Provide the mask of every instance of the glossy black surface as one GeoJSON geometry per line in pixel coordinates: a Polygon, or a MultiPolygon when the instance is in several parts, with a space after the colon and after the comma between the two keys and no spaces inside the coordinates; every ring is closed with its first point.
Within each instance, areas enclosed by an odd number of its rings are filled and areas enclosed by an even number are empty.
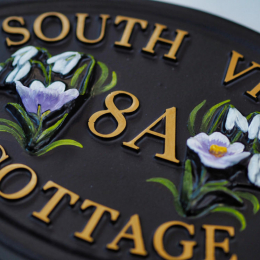
{"type": "MultiPolygon", "coordinates": [[[[70,138],[83,144],[83,150],[76,147],[59,147],[41,157],[35,157],[25,153],[13,137],[6,133],[0,133],[0,144],[4,147],[11,158],[2,164],[15,163],[23,163],[34,169],[39,178],[38,186],[31,195],[19,201],[11,202],[0,199],[0,240],[3,246],[3,253],[0,259],[61,259],[65,260],[96,259],[143,259],[128,253],[133,244],[127,240],[120,243],[121,250],[116,252],[105,249],[106,244],[112,241],[133,214],[139,214],[146,248],[149,254],[145,259],[160,259],[152,245],[152,237],[158,226],[167,221],[177,220],[196,225],[196,233],[194,237],[198,244],[194,251],[194,260],[205,259],[205,233],[201,226],[207,224],[235,226],[236,237],[230,240],[230,251],[237,254],[239,259],[258,259],[260,251],[257,245],[259,233],[259,214],[253,215],[249,203],[245,212],[248,225],[245,231],[239,232],[240,224],[233,217],[222,214],[214,214],[195,220],[181,218],[175,211],[171,194],[162,186],[145,181],[151,177],[167,177],[176,184],[180,183],[183,163],[186,152],[186,141],[190,136],[186,125],[189,114],[194,107],[203,100],[208,100],[205,109],[227,99],[231,99],[231,103],[245,115],[260,110],[260,105],[244,95],[245,91],[250,90],[259,83],[259,72],[255,71],[224,87],[223,80],[232,49],[245,56],[246,61],[241,63],[239,69],[245,69],[251,61],[260,62],[260,36],[255,32],[219,18],[200,12],[176,6],[147,1],[100,1],[64,1],[26,1],[0,2],[0,24],[8,16],[23,16],[31,33],[31,40],[25,44],[47,48],[52,55],[71,50],[88,53],[104,63],[118,74],[118,84],[113,90],[124,90],[133,94],[140,100],[140,107],[137,112],[126,116],[127,128],[120,136],[111,140],[106,140],[95,137],[89,130],[87,124],[89,117],[97,111],[104,109],[104,101],[108,93],[101,94],[86,102],[59,134],[59,138],[70,138]],[[146,137],[138,144],[142,150],[138,153],[124,147],[121,144],[132,139],[165,112],[166,108],[177,107],[177,157],[182,163],[178,165],[153,158],[155,154],[163,152],[163,143],[161,139],[146,137]],[[71,23],[71,31],[66,39],[58,43],[44,43],[33,34],[33,22],[39,14],[50,11],[57,11],[66,15],[71,23]],[[156,48],[156,56],[150,56],[140,51],[146,45],[153,31],[154,23],[168,25],[169,31],[162,34],[164,38],[173,39],[175,29],[187,30],[190,36],[185,39],[177,55],[178,62],[166,61],[161,57],[170,50],[167,45],[159,43],[156,48]],[[84,214],[80,210],[81,202],[86,198],[117,210],[122,214],[115,224],[111,223],[107,213],[103,218],[93,234],[96,243],[90,244],[73,237],[74,232],[82,230],[94,210],[87,210],[84,214]],[[81,199],[73,208],[69,207],[67,198],[63,199],[51,216],[51,224],[47,225],[32,217],[31,213],[41,209],[53,194],[53,189],[45,193],[40,189],[50,180],[80,195],[81,199]],[[111,14],[105,37],[101,43],[92,46],[81,43],[76,38],[76,13],[89,13],[91,18],[87,23],[87,37],[95,38],[100,27],[98,18],[99,14],[111,14]],[[147,20],[149,25],[145,33],[136,25],[130,41],[133,45],[132,50],[123,50],[115,47],[114,42],[120,40],[125,25],[114,26],[114,20],[117,14],[147,20]],[[6,257],[10,252],[15,255],[6,257]]],[[[178,241],[190,239],[185,230],[169,230],[165,238],[166,248],[170,254],[179,255],[182,251],[178,241]]],[[[28,181],[25,174],[3,181],[1,189],[7,193],[16,190],[28,181]]],[[[6,102],[16,101],[15,97],[1,90],[0,101],[0,117],[12,119],[5,109],[6,102]]],[[[5,61],[17,48],[8,49],[5,44],[5,39],[8,35],[1,30],[0,37],[0,61],[5,61]]],[[[115,124],[111,118],[100,122],[97,128],[105,133],[114,130],[115,124]]],[[[59,25],[53,20],[46,23],[46,33],[50,38],[59,32],[59,25]]],[[[127,98],[119,98],[116,103],[120,108],[127,107],[131,104],[127,98]]],[[[225,255],[222,250],[217,250],[217,259],[230,259],[231,254],[225,255]]],[[[219,233],[217,237],[221,241],[226,237],[226,233],[219,233]]]]}

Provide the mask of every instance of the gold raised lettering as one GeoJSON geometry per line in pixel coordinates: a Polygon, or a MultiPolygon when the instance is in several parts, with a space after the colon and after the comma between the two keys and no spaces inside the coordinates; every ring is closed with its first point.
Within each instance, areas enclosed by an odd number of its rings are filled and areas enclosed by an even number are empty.
{"type": "Polygon", "coordinates": [[[38,38],[39,38],[44,41],[51,42],[55,42],[59,41],[63,39],[68,35],[70,28],[70,23],[67,17],[61,13],[55,12],[46,12],[48,13],[44,13],[37,17],[37,19],[35,20],[33,28],[34,28],[34,32],[38,38]],[[49,38],[44,35],[42,31],[42,24],[44,20],[45,19],[49,17],[57,17],[61,22],[62,28],[61,32],[57,37],[53,38],[49,38]]]}
{"type": "Polygon", "coordinates": [[[105,14],[101,14],[100,17],[102,20],[101,30],[100,34],[98,38],[94,40],[92,40],[85,38],[84,34],[85,26],[85,21],[88,16],[88,14],[81,13],[77,13],[76,15],[78,20],[77,21],[77,26],[76,35],[79,41],[90,44],[95,44],[99,42],[104,38],[106,26],[107,21],[110,17],[110,15],[105,14]]]}
{"type": "Polygon", "coordinates": [[[122,46],[124,47],[131,48],[132,46],[129,42],[131,36],[133,32],[134,27],[136,24],[140,24],[141,27],[144,31],[147,27],[148,23],[148,21],[134,18],[123,16],[117,16],[115,20],[115,25],[117,25],[121,23],[122,22],[126,21],[126,25],[121,40],[114,43],[116,47],[117,46],[122,46]]]}
{"type": "Polygon", "coordinates": [[[178,221],[172,221],[163,224],[156,230],[153,241],[154,247],[157,252],[163,259],[172,260],[182,260],[191,259],[193,255],[193,248],[197,243],[194,241],[180,241],[180,243],[183,247],[183,253],[179,256],[172,256],[167,253],[164,247],[164,241],[163,243],[164,236],[167,230],[172,227],[176,226],[180,226],[185,228],[189,233],[190,235],[194,235],[195,233],[194,225],[189,225],[185,223],[178,221]]]}
{"type": "Polygon", "coordinates": [[[161,42],[166,43],[171,45],[170,51],[162,57],[166,58],[176,60],[176,55],[183,41],[184,37],[188,35],[188,32],[186,31],[181,30],[177,29],[176,32],[177,33],[176,37],[174,41],[170,40],[160,37],[161,34],[163,30],[167,29],[167,26],[159,24],[158,25],[156,22],[154,31],[146,47],[142,49],[143,52],[147,52],[153,54],[155,53],[154,49],[156,44],[158,41],[161,42]]]}
{"type": "Polygon", "coordinates": [[[119,250],[119,246],[118,245],[119,241],[123,238],[133,240],[134,244],[134,248],[130,249],[130,253],[137,255],[145,256],[147,255],[147,251],[146,251],[143,239],[141,226],[139,216],[137,215],[133,215],[125,226],[111,243],[107,245],[107,248],[115,251],[119,250]],[[132,230],[132,234],[126,232],[131,228],[132,230]]]}
{"type": "Polygon", "coordinates": [[[80,198],[79,195],[76,194],[57,184],[51,181],[48,181],[43,188],[45,191],[52,188],[56,188],[57,190],[55,194],[53,196],[44,207],[40,212],[33,212],[32,215],[37,218],[41,220],[46,223],[50,223],[50,221],[49,216],[54,209],[59,203],[63,198],[65,195],[69,195],[70,197],[70,202],[69,202],[71,206],[75,204],[78,200],[80,198]]]}
{"type": "Polygon", "coordinates": [[[105,212],[109,212],[111,216],[111,220],[115,222],[118,218],[120,214],[120,212],[118,211],[102,205],[89,200],[85,200],[82,205],[81,208],[83,210],[90,207],[96,207],[95,211],[94,212],[82,232],[75,232],[74,235],[79,238],[89,242],[91,243],[95,241],[94,240],[91,235],[101,219],[105,212]]]}
{"type": "Polygon", "coordinates": [[[136,142],[146,134],[148,134],[156,136],[165,139],[165,149],[163,154],[158,154],[158,152],[155,156],[175,163],[179,163],[179,161],[176,157],[175,153],[176,147],[176,109],[177,108],[173,107],[171,108],[166,110],[166,112],[137,136],[132,140],[128,142],[123,142],[123,145],[127,146],[136,150],[137,150],[141,149],[139,147],[135,145],[136,142]],[[156,132],[152,130],[151,129],[160,122],[164,117],[165,119],[165,134],[163,134],[156,132]]]}
{"type": "Polygon", "coordinates": [[[126,126],[126,120],[124,116],[123,117],[123,113],[130,113],[136,111],[139,106],[139,100],[132,94],[128,92],[124,91],[114,91],[107,96],[105,100],[105,104],[108,110],[104,110],[97,112],[91,116],[89,120],[88,125],[92,133],[100,137],[105,138],[111,138],[116,136],[123,132],[126,126]],[[109,134],[102,134],[96,131],[95,127],[95,123],[97,119],[106,114],[110,114],[111,113],[113,115],[116,120],[118,124],[117,128],[111,133],[109,134]],[[129,95],[132,99],[132,105],[128,108],[123,110],[119,110],[114,103],[114,97],[121,94],[129,95]]]}
{"type": "Polygon", "coordinates": [[[12,16],[5,19],[2,24],[2,28],[5,32],[13,34],[19,34],[23,35],[24,38],[20,41],[14,42],[16,41],[12,41],[8,36],[6,39],[7,46],[14,46],[21,45],[27,42],[30,38],[30,33],[26,28],[18,27],[13,27],[9,25],[9,22],[12,21],[16,21],[20,23],[21,25],[25,25],[25,22],[23,18],[24,17],[12,16]]]}
{"type": "MultiPolygon", "coordinates": [[[[215,232],[218,231],[226,231],[232,237],[234,237],[235,233],[234,228],[229,226],[224,226],[206,225],[201,226],[206,230],[206,240],[205,247],[206,253],[205,251],[206,256],[205,260],[216,260],[215,255],[215,248],[219,248],[223,249],[225,253],[229,253],[229,239],[227,238],[222,242],[216,242],[215,239],[215,232]]],[[[230,260],[237,260],[237,256],[234,254],[233,254],[230,260]]]]}

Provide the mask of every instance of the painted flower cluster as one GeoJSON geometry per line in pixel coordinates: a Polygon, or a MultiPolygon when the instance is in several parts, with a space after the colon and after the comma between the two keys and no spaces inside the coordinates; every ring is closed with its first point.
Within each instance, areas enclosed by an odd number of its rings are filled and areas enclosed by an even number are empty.
{"type": "Polygon", "coordinates": [[[174,197],[176,211],[183,217],[197,218],[213,212],[223,212],[231,215],[237,218],[241,224],[241,230],[245,229],[246,225],[246,220],[242,212],[246,205],[250,206],[246,201],[252,204],[253,212],[257,213],[260,207],[258,199],[252,192],[259,190],[260,186],[260,112],[254,112],[244,117],[233,105],[229,104],[230,100],[227,100],[212,107],[204,114],[200,126],[199,133],[196,133],[197,126],[195,123],[198,113],[206,103],[206,100],[195,107],[190,114],[188,122],[188,129],[191,136],[187,141],[187,151],[181,185],[179,192],[174,183],[167,179],[163,178],[153,178],[148,180],[148,182],[154,182],[162,184],[170,190],[174,197]]]}
{"type": "Polygon", "coordinates": [[[0,64],[0,82],[3,91],[7,90],[12,92],[13,96],[18,102],[11,102],[6,105],[6,109],[16,119],[17,123],[6,119],[0,119],[0,131],[12,134],[23,148],[29,153],[35,155],[42,155],[55,148],[62,145],[73,145],[79,147],[84,147],[78,142],[70,139],[56,140],[60,129],[65,126],[69,119],[84,103],[89,98],[109,90],[115,86],[117,82],[116,72],[112,72],[111,82],[106,83],[109,73],[107,66],[104,63],[96,61],[93,56],[82,53],[70,51],[53,56],[45,49],[32,46],[26,46],[17,51],[5,62],[0,64]],[[95,76],[97,70],[99,77],[95,76]]]}

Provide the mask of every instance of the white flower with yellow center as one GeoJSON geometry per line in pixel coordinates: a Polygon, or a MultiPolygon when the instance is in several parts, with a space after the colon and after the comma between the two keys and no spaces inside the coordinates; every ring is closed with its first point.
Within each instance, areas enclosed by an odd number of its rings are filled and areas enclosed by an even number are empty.
{"type": "Polygon", "coordinates": [[[250,152],[244,152],[244,144],[237,142],[230,144],[229,140],[226,136],[219,132],[215,132],[214,134],[208,135],[204,133],[200,133],[194,137],[189,138],[187,141],[187,146],[196,153],[197,153],[201,161],[205,166],[213,168],[222,169],[232,166],[238,163],[250,155],[250,152]]]}

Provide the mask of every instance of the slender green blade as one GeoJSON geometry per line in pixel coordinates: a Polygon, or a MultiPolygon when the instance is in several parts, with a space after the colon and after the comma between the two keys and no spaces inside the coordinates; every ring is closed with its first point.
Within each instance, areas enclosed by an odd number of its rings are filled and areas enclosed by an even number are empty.
{"type": "Polygon", "coordinates": [[[80,148],[83,148],[82,144],[81,144],[78,142],[73,140],[67,139],[63,139],[65,140],[59,140],[52,143],[48,145],[42,149],[37,152],[36,155],[39,156],[40,156],[52,150],[57,147],[65,145],[69,145],[76,146],[80,148]]]}
{"type": "Polygon", "coordinates": [[[108,91],[114,87],[117,83],[117,76],[116,72],[113,71],[112,74],[112,78],[111,82],[107,85],[99,89],[99,91],[96,91],[91,94],[93,95],[97,95],[108,91]]]}
{"type": "Polygon", "coordinates": [[[22,136],[21,136],[13,129],[4,125],[0,125],[0,132],[6,132],[12,134],[21,146],[22,147],[24,147],[24,140],[22,136]]]}
{"type": "Polygon", "coordinates": [[[29,117],[25,111],[22,106],[16,103],[8,103],[7,106],[8,111],[15,117],[22,127],[24,132],[27,135],[25,136],[30,138],[35,132],[35,128],[34,125],[29,117]],[[18,116],[13,113],[13,107],[18,114],[18,116]]]}
{"type": "Polygon", "coordinates": [[[190,160],[186,160],[185,165],[185,169],[183,178],[182,193],[181,192],[182,196],[181,197],[184,201],[184,202],[188,203],[191,197],[192,192],[193,188],[193,184],[192,169],[191,161],[190,160]]]}
{"type": "Polygon", "coordinates": [[[194,108],[190,114],[188,121],[188,129],[190,133],[191,136],[195,136],[196,135],[195,128],[194,130],[196,116],[199,110],[203,107],[206,102],[206,100],[205,100],[202,102],[194,108]]]}
{"type": "Polygon", "coordinates": [[[185,216],[185,215],[182,208],[179,198],[179,193],[176,187],[172,182],[167,179],[163,178],[150,178],[152,179],[148,179],[147,182],[154,182],[159,183],[163,185],[169,189],[172,194],[174,198],[174,202],[176,211],[177,211],[180,216],[185,216]]]}
{"type": "Polygon", "coordinates": [[[205,114],[203,118],[200,130],[202,132],[207,132],[209,124],[213,116],[218,108],[227,103],[231,101],[230,100],[226,100],[226,101],[221,102],[215,105],[208,110],[205,114]]]}
{"type": "Polygon", "coordinates": [[[31,60],[31,63],[34,64],[40,65],[39,66],[41,69],[45,77],[46,82],[48,82],[48,75],[45,67],[42,62],[35,60],[31,60]]]}
{"type": "Polygon", "coordinates": [[[211,125],[210,130],[209,129],[208,133],[211,134],[217,129],[218,125],[222,122],[222,118],[223,118],[225,112],[227,111],[228,107],[230,107],[229,105],[225,105],[222,109],[218,117],[213,123],[213,125],[211,125]]]}
{"type": "Polygon", "coordinates": [[[212,210],[211,212],[223,212],[229,214],[233,216],[238,219],[241,225],[241,227],[240,231],[243,231],[246,227],[246,220],[243,214],[236,210],[232,208],[223,206],[219,206],[221,207],[218,207],[212,210]]]}
{"type": "Polygon", "coordinates": [[[231,141],[231,145],[232,144],[239,140],[240,136],[241,137],[243,133],[242,131],[239,131],[234,137],[231,141]]]}
{"type": "Polygon", "coordinates": [[[84,65],[77,69],[73,76],[71,80],[71,86],[73,87],[76,83],[80,75],[86,67],[87,65],[88,64],[84,64],[84,65]]]}
{"type": "Polygon", "coordinates": [[[229,184],[229,181],[225,180],[220,180],[222,181],[212,181],[205,184],[204,187],[214,187],[225,186],[229,184]]]}
{"type": "Polygon", "coordinates": [[[255,215],[259,210],[260,206],[259,204],[259,201],[256,196],[253,195],[253,194],[246,192],[235,191],[236,194],[241,197],[251,202],[253,206],[253,211],[255,215]]]}
{"type": "Polygon", "coordinates": [[[6,124],[11,127],[15,129],[20,136],[24,139],[25,139],[25,135],[21,127],[17,124],[9,120],[5,119],[0,119],[0,124],[1,122],[6,124]]]}
{"type": "Polygon", "coordinates": [[[199,194],[198,195],[196,199],[199,201],[201,199],[206,195],[210,193],[220,192],[224,193],[228,195],[241,204],[243,204],[243,200],[233,191],[228,189],[228,188],[221,186],[213,186],[207,187],[209,186],[204,185],[201,189],[199,194]]]}
{"type": "Polygon", "coordinates": [[[80,91],[80,95],[84,95],[86,92],[90,78],[93,70],[95,66],[96,62],[93,56],[92,55],[88,55],[91,59],[91,63],[90,67],[87,71],[87,73],[86,80],[85,80],[83,88],[80,91]]]}
{"type": "Polygon", "coordinates": [[[97,63],[101,69],[101,74],[98,80],[94,85],[92,90],[93,92],[91,93],[95,94],[94,93],[99,91],[99,90],[102,86],[108,77],[109,73],[108,67],[103,63],[101,62],[97,62],[97,63]]]}
{"type": "Polygon", "coordinates": [[[52,126],[43,131],[42,133],[37,140],[36,143],[38,143],[47,138],[48,138],[54,134],[59,128],[62,124],[66,118],[68,114],[67,112],[65,115],[52,126]]]}

